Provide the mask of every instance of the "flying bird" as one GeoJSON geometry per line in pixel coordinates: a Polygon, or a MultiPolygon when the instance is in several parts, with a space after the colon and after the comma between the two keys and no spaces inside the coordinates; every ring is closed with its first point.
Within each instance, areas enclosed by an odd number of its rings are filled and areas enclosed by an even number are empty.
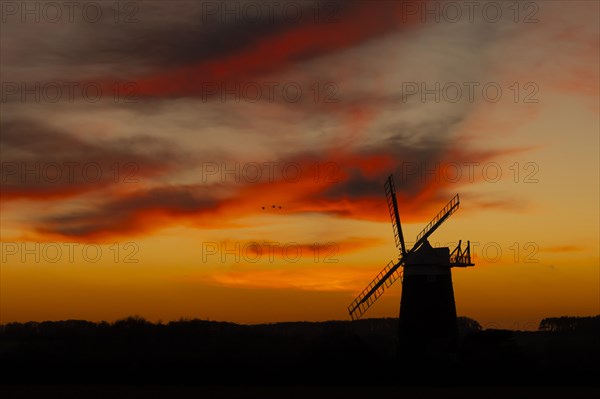
{"type": "MultiPolygon", "coordinates": [[[[276,204],[272,205],[272,209],[280,209],[281,211],[282,207],[283,206],[278,205],[274,205],[276,204]]],[[[262,206],[261,209],[264,210],[267,208],[264,206],[262,206]]]]}

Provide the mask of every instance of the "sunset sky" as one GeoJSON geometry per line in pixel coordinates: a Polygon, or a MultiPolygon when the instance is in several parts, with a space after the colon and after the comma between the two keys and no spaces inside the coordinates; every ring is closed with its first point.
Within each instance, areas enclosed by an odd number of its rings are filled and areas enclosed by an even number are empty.
{"type": "MultiPolygon", "coordinates": [[[[461,208],[429,239],[433,246],[455,246],[458,240],[471,241],[476,267],[453,270],[457,312],[486,326],[533,329],[543,317],[600,313],[599,4],[595,1],[480,2],[471,9],[461,2],[427,1],[285,1],[272,2],[198,1],[83,2],[71,15],[60,0],[57,9],[32,1],[29,15],[20,1],[1,4],[1,220],[0,322],[79,319],[111,321],[135,314],[153,321],[195,318],[247,323],[349,319],[346,307],[388,262],[398,258],[383,188],[386,177],[394,172],[405,239],[410,242],[455,193],[460,193],[461,208]]],[[[401,284],[395,283],[365,317],[398,317],[401,284]]]]}

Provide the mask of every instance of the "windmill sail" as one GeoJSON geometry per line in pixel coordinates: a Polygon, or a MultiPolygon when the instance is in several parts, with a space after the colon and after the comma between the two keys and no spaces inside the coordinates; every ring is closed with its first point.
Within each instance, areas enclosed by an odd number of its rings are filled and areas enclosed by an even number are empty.
{"type": "Polygon", "coordinates": [[[349,314],[353,320],[359,319],[382,294],[388,288],[402,275],[402,271],[399,267],[405,262],[401,258],[400,261],[396,263],[390,261],[387,265],[371,282],[355,299],[348,308],[349,314]]]}
{"type": "Polygon", "coordinates": [[[401,226],[399,213],[395,189],[395,184],[393,180],[393,175],[390,175],[387,180],[385,184],[385,190],[389,213],[391,218],[395,242],[397,248],[401,249],[402,256],[406,255],[406,251],[405,244],[403,234],[401,226]]]}
{"type": "Polygon", "coordinates": [[[409,252],[413,252],[420,247],[435,230],[451,215],[459,208],[460,203],[458,194],[456,194],[444,207],[428,224],[417,236],[417,240],[414,246],[409,252]]]}

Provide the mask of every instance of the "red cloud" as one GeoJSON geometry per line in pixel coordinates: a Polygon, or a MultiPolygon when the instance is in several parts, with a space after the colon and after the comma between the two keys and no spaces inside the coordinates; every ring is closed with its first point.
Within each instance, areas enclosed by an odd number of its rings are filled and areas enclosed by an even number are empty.
{"type": "MultiPolygon", "coordinates": [[[[128,193],[106,202],[102,202],[88,211],[47,218],[35,224],[39,234],[68,238],[105,240],[115,236],[147,234],[158,229],[174,224],[184,224],[206,228],[226,228],[239,226],[244,217],[260,215],[264,207],[276,203],[278,212],[283,215],[310,212],[328,214],[343,218],[378,221],[387,221],[389,217],[382,186],[389,171],[397,171],[401,162],[412,159],[410,153],[404,154],[404,158],[396,158],[385,152],[369,154],[330,154],[330,162],[338,168],[336,173],[316,180],[314,174],[306,172],[293,181],[280,178],[264,182],[239,184],[227,198],[223,199],[216,195],[217,186],[171,186],[128,193]]],[[[455,182],[444,179],[423,180],[419,177],[402,181],[396,172],[399,199],[403,221],[426,221],[464,184],[470,184],[467,180],[455,182]]],[[[442,154],[441,166],[452,160],[466,159],[481,162],[501,154],[493,152],[477,153],[466,153],[456,150],[449,150],[442,154]]],[[[309,171],[321,158],[306,156],[291,159],[305,171],[309,171]]]]}
{"type": "MultiPolygon", "coordinates": [[[[418,21],[419,14],[408,10],[404,2],[395,1],[372,2],[368,1],[353,1],[344,8],[338,19],[329,23],[312,21],[248,45],[241,51],[214,59],[210,59],[190,66],[181,67],[161,73],[135,79],[136,94],[149,97],[197,96],[212,90],[207,87],[207,83],[236,82],[281,70],[300,60],[314,57],[342,50],[377,36],[412,25],[418,21]]],[[[122,90],[121,96],[131,95],[132,86],[116,85],[112,82],[105,82],[106,92],[118,91],[122,90]]]]}

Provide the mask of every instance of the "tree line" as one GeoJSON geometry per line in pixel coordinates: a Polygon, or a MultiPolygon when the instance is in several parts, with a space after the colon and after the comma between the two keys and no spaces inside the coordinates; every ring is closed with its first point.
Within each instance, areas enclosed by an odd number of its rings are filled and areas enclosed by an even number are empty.
{"type": "Polygon", "coordinates": [[[580,317],[567,316],[546,318],[540,321],[539,330],[551,332],[600,332],[600,315],[596,316],[580,317]]]}

